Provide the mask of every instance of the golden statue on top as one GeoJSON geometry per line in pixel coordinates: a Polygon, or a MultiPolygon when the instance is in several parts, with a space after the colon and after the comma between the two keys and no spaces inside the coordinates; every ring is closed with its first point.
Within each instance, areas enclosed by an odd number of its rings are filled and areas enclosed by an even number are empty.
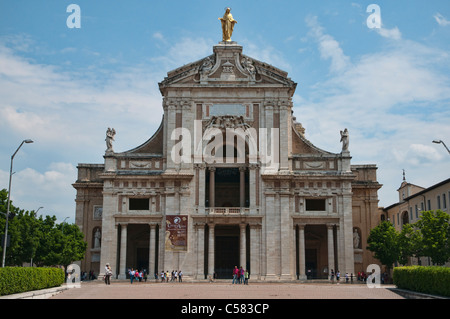
{"type": "Polygon", "coordinates": [[[231,12],[230,14],[231,8],[227,7],[224,15],[222,18],[218,18],[221,22],[222,27],[223,41],[226,42],[230,42],[233,31],[234,25],[237,21],[233,19],[231,12]]]}

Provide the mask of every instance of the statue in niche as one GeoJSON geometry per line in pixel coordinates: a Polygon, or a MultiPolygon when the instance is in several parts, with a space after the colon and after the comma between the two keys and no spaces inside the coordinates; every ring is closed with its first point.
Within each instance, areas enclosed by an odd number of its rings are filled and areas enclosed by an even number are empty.
{"type": "Polygon", "coordinates": [[[340,133],[341,137],[340,142],[344,143],[343,144],[342,147],[342,151],[348,151],[349,143],[349,134],[347,128],[345,128],[343,132],[341,129],[340,133]]]}
{"type": "Polygon", "coordinates": [[[106,134],[106,140],[105,138],[107,148],[106,151],[107,152],[113,152],[112,143],[114,141],[114,137],[116,133],[115,129],[113,128],[108,128],[106,134]]]}
{"type": "Polygon", "coordinates": [[[355,249],[359,249],[360,247],[360,236],[358,232],[357,228],[354,228],[353,235],[353,248],[355,249]]]}
{"type": "Polygon", "coordinates": [[[217,18],[221,21],[222,29],[223,41],[226,42],[230,42],[234,27],[234,24],[238,22],[237,21],[233,19],[231,12],[230,14],[231,8],[227,7],[224,16],[221,18],[217,18]]]}
{"type": "Polygon", "coordinates": [[[101,232],[99,228],[97,228],[94,234],[94,248],[100,248],[101,246],[101,232]]]}

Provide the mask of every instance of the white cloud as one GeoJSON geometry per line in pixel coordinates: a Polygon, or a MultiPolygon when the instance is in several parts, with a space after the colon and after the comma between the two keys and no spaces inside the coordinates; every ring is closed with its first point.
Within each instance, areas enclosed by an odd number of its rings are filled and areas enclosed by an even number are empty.
{"type": "Polygon", "coordinates": [[[442,154],[434,147],[430,145],[418,144],[412,144],[407,148],[399,149],[392,151],[397,161],[400,162],[406,163],[411,166],[416,167],[423,164],[433,162],[439,162],[443,158],[443,154],[442,154]]]}
{"type": "Polygon", "coordinates": [[[262,41],[260,42],[256,42],[246,39],[242,40],[243,50],[243,54],[244,54],[262,62],[267,63],[271,65],[281,69],[288,72],[291,68],[290,62],[286,61],[282,53],[278,50],[272,46],[268,45],[262,41]],[[264,43],[263,47],[260,43],[264,43]]]}
{"type": "Polygon", "coordinates": [[[157,57],[151,59],[152,62],[162,63],[162,67],[166,70],[170,70],[195,61],[212,54],[212,47],[213,41],[203,38],[198,37],[196,38],[186,37],[179,41],[176,41],[174,45],[165,48],[165,54],[161,56],[157,57]]]}
{"type": "Polygon", "coordinates": [[[395,40],[400,40],[401,38],[401,34],[400,30],[396,27],[395,27],[391,29],[387,29],[383,27],[379,28],[374,29],[381,35],[381,36],[395,40]]]}
{"type": "Polygon", "coordinates": [[[163,41],[164,39],[164,37],[162,33],[160,32],[157,32],[153,33],[153,38],[163,41]]]}
{"type": "Polygon", "coordinates": [[[338,41],[335,40],[331,35],[324,33],[324,29],[318,22],[316,16],[308,16],[306,19],[307,26],[310,28],[310,34],[315,40],[318,44],[318,48],[321,55],[321,58],[326,60],[331,59],[331,64],[330,69],[332,72],[336,72],[344,70],[349,66],[350,62],[349,57],[345,55],[338,41]]]}
{"type": "Polygon", "coordinates": [[[437,23],[441,26],[445,26],[450,25],[450,21],[448,20],[439,13],[437,13],[433,16],[437,23]]]}

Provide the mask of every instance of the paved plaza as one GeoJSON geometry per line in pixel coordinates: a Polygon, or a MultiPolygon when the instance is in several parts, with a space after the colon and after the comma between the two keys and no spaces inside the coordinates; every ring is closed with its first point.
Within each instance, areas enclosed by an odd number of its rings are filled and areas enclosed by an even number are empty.
{"type": "Polygon", "coordinates": [[[148,282],[135,282],[131,285],[129,281],[112,281],[111,285],[105,285],[102,281],[82,282],[79,288],[73,288],[65,290],[50,298],[52,299],[181,299],[185,300],[192,299],[308,299],[404,299],[392,290],[396,286],[384,285],[379,288],[369,288],[363,284],[354,284],[306,283],[252,283],[248,285],[238,284],[231,284],[231,280],[211,283],[185,282],[181,283],[175,282],[164,283],[148,282]]]}

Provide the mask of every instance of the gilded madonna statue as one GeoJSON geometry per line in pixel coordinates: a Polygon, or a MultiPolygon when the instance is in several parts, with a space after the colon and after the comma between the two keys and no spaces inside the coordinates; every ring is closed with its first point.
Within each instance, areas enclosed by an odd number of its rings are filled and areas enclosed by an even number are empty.
{"type": "Polygon", "coordinates": [[[231,37],[233,32],[234,24],[238,22],[237,21],[233,19],[231,12],[230,14],[231,9],[228,7],[225,12],[224,16],[222,18],[218,18],[221,22],[222,27],[223,41],[227,42],[231,41],[231,37]]]}

